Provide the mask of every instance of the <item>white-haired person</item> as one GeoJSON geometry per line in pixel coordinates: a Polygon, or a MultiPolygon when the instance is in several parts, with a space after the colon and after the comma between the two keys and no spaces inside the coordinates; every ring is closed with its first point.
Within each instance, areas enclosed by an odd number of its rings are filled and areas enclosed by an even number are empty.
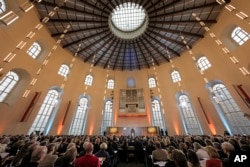
{"type": "Polygon", "coordinates": [[[104,141],[100,146],[100,150],[96,153],[95,152],[95,156],[102,158],[104,158],[104,161],[103,161],[101,166],[103,167],[107,167],[111,166],[111,161],[109,153],[106,151],[108,146],[107,145],[104,141]]]}

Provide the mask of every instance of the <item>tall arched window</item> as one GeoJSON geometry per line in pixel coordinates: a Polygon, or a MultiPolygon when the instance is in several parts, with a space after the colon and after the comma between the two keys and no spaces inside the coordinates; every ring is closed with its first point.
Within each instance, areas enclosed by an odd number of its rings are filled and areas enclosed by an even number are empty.
{"type": "Polygon", "coordinates": [[[173,81],[175,83],[181,81],[181,77],[179,72],[175,70],[171,73],[172,82],[173,81]]]}
{"type": "Polygon", "coordinates": [[[51,125],[52,124],[58,108],[59,98],[59,93],[57,90],[53,89],[52,89],[50,90],[49,90],[43,102],[35,119],[30,129],[29,130],[28,134],[32,133],[37,131],[41,133],[42,131],[45,135],[46,134],[49,132],[51,125]]]}
{"type": "Polygon", "coordinates": [[[4,100],[15,86],[19,80],[19,76],[14,72],[13,71],[9,71],[6,75],[0,82],[0,102],[3,102],[4,100]]]}
{"type": "Polygon", "coordinates": [[[234,40],[235,41],[240,45],[243,45],[250,37],[249,33],[248,33],[238,26],[239,27],[237,27],[232,31],[231,36],[234,40]]]}
{"type": "Polygon", "coordinates": [[[68,77],[67,76],[69,73],[69,66],[68,66],[64,64],[62,64],[58,72],[58,74],[64,77],[68,77]]]}
{"type": "Polygon", "coordinates": [[[87,97],[81,97],[80,99],[74,115],[69,132],[70,135],[83,135],[84,133],[87,116],[88,106],[89,101],[87,97]]]}
{"type": "Polygon", "coordinates": [[[0,0],[0,15],[4,13],[4,11],[5,13],[7,8],[6,5],[5,0],[0,0]]]}
{"type": "Polygon", "coordinates": [[[148,82],[149,88],[155,88],[156,86],[156,82],[155,78],[151,77],[148,79],[148,82]]]}
{"type": "Polygon", "coordinates": [[[161,129],[166,129],[165,122],[163,118],[163,117],[160,105],[159,100],[155,99],[153,99],[151,103],[152,107],[152,125],[155,126],[159,127],[161,129]]]}
{"type": "Polygon", "coordinates": [[[202,130],[200,126],[200,124],[194,111],[188,96],[185,94],[181,93],[177,96],[178,100],[178,106],[182,120],[182,122],[184,126],[186,134],[195,135],[199,135],[203,134],[202,130]]]}
{"type": "Polygon", "coordinates": [[[107,88],[110,89],[114,89],[114,80],[113,79],[109,79],[108,81],[107,88]]]}
{"type": "Polygon", "coordinates": [[[206,85],[212,87],[213,93],[210,93],[212,99],[218,113],[224,125],[229,133],[234,134],[250,134],[250,122],[245,116],[244,118],[244,114],[240,109],[233,98],[230,93],[225,86],[225,85],[220,82],[213,82],[215,83],[210,82],[211,85],[206,85]]]}
{"type": "Polygon", "coordinates": [[[85,81],[84,84],[90,86],[92,85],[93,80],[93,76],[89,74],[85,77],[85,81]]]}
{"type": "Polygon", "coordinates": [[[206,58],[208,57],[202,56],[204,57],[200,57],[197,62],[197,64],[200,70],[203,71],[211,67],[211,65],[208,59],[206,58]]]}
{"type": "Polygon", "coordinates": [[[108,127],[109,127],[113,125],[113,111],[112,109],[113,105],[112,101],[109,100],[105,102],[105,106],[103,114],[102,121],[101,133],[103,134],[105,130],[106,132],[107,128],[108,127]]]}
{"type": "Polygon", "coordinates": [[[36,59],[41,52],[41,46],[36,42],[34,42],[31,46],[27,51],[27,52],[32,58],[36,59]]]}

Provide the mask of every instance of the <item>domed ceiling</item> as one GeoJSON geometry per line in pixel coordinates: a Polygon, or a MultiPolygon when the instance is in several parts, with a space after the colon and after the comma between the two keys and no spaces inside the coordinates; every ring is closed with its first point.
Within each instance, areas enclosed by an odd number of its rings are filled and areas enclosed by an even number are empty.
{"type": "Polygon", "coordinates": [[[195,19],[191,14],[195,12],[208,27],[216,23],[216,19],[223,7],[214,0],[43,0],[35,4],[41,19],[49,16],[49,13],[58,7],[56,12],[49,20],[46,25],[53,38],[62,40],[60,44],[64,48],[75,54],[85,62],[104,68],[109,68],[113,70],[129,71],[147,68],[169,62],[169,60],[181,56],[182,52],[186,50],[186,46],[183,42],[181,36],[184,36],[185,40],[190,47],[198,40],[204,37],[205,30],[195,19]]]}

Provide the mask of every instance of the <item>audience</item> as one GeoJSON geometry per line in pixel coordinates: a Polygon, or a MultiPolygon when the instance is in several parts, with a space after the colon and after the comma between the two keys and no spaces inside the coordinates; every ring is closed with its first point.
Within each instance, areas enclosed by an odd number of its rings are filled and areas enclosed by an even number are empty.
{"type": "MultiPolygon", "coordinates": [[[[2,151],[14,158],[9,158],[0,166],[7,167],[27,167],[31,166],[46,167],[76,167],[81,166],[83,162],[93,166],[99,167],[101,165],[98,157],[106,157],[106,160],[110,159],[109,165],[120,163],[126,154],[121,154],[122,151],[127,152],[128,148],[133,148],[138,151],[134,152],[136,158],[130,159],[125,162],[134,161],[140,161],[140,156],[146,157],[145,159],[152,157],[157,161],[165,161],[166,163],[165,167],[185,166],[192,167],[199,166],[203,167],[210,166],[229,167],[248,166],[246,163],[234,162],[236,155],[247,155],[247,158],[250,157],[250,136],[242,135],[225,136],[221,135],[187,135],[165,136],[122,136],[108,135],[104,136],[100,135],[85,135],[75,136],[71,135],[49,136],[38,134],[33,134],[29,135],[6,135],[0,136],[2,151]],[[94,154],[94,145],[96,145],[96,153],[94,154]],[[44,149],[47,148],[47,154],[44,149]],[[108,157],[106,153],[108,153],[110,158],[108,157]],[[196,161],[198,157],[199,162],[196,161]]],[[[152,167],[152,159],[148,159],[147,163],[152,167]]],[[[106,166],[104,162],[102,166],[106,166]]]]}

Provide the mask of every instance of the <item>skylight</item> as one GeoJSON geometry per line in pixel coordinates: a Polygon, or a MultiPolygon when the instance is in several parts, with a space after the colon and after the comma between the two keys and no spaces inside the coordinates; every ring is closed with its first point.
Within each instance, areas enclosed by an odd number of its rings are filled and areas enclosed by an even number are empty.
{"type": "Polygon", "coordinates": [[[129,32],[129,31],[133,31],[139,28],[144,23],[145,19],[146,16],[145,11],[140,5],[134,3],[128,2],[129,3],[124,3],[118,6],[113,10],[111,20],[115,27],[122,31],[129,32]]]}

